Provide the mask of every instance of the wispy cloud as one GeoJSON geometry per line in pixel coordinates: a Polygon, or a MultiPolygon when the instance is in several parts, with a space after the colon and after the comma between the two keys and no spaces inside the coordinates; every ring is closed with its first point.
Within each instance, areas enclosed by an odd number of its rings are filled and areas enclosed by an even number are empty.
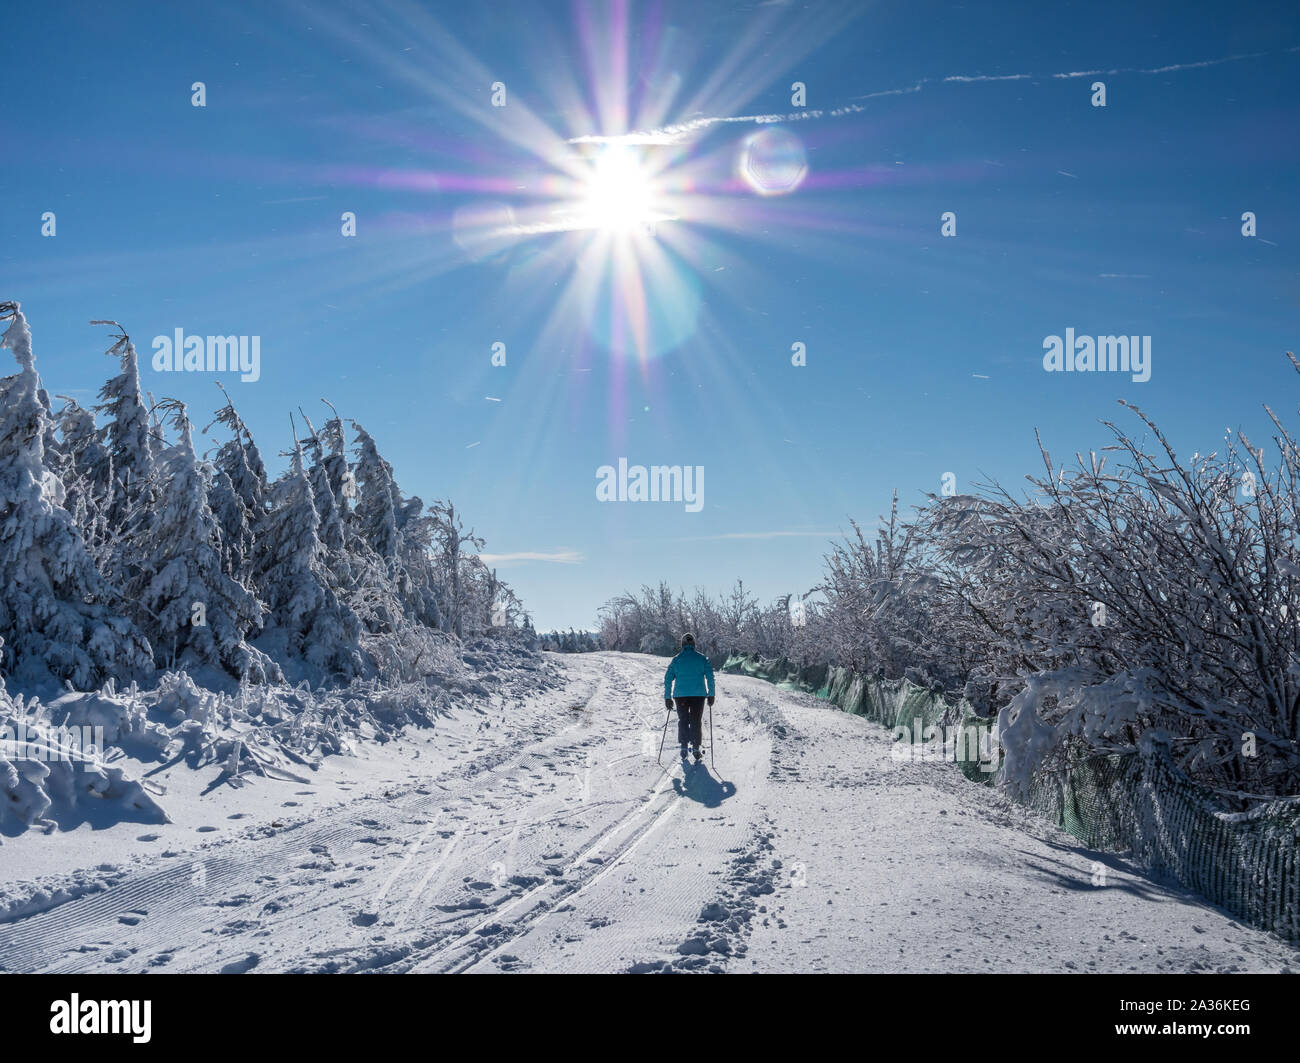
{"type": "MultiPolygon", "coordinates": [[[[905,90],[892,90],[911,92],[928,83],[974,83],[1024,80],[1073,79],[1103,75],[1110,76],[1127,74],[1156,75],[1217,66],[1229,63],[1258,58],[1277,53],[1263,52],[1236,54],[1219,58],[1148,68],[1135,67],[1082,70],[1045,74],[1020,73],[996,75],[952,75],[937,79],[926,78],[918,82],[913,88],[905,90]]],[[[1283,50],[1288,53],[1300,50],[1298,46],[1283,50]]]]}
{"type": "MultiPolygon", "coordinates": [[[[860,112],[865,109],[855,102],[832,110],[802,110],[786,114],[767,114],[728,116],[702,116],[659,128],[612,135],[586,135],[570,138],[570,144],[676,145],[692,139],[716,125],[733,123],[764,124],[805,121],[860,112]]],[[[938,78],[921,78],[911,86],[881,90],[854,97],[854,101],[918,93],[928,84],[979,83],[1031,80],[1054,80],[1129,74],[1157,75],[1217,66],[1281,53],[1264,51],[1231,55],[1219,58],[1174,64],[1152,68],[1114,68],[1071,71],[1045,74],[1021,73],[1002,74],[950,75],[938,78]]],[[[1300,45],[1283,49],[1282,53],[1300,52],[1300,45]]]]}
{"type": "Polygon", "coordinates": [[[478,554],[479,560],[488,565],[497,565],[535,561],[568,564],[577,564],[584,560],[583,555],[577,551],[567,549],[552,552],[526,551],[496,554],[488,553],[478,554]]]}
{"type": "MultiPolygon", "coordinates": [[[[714,125],[739,123],[760,125],[814,120],[826,117],[838,117],[845,114],[862,112],[864,108],[855,103],[829,111],[819,109],[803,110],[784,114],[776,113],[754,115],[703,117],[692,118],[684,122],[653,129],[610,135],[589,134],[569,139],[570,144],[607,144],[659,146],[680,144],[697,136],[714,125]]],[[[890,90],[872,95],[893,95],[914,90],[890,90]]],[[[862,99],[871,97],[856,97],[862,99]]]]}
{"type": "MultiPolygon", "coordinates": [[[[1186,63],[1175,64],[1154,68],[1118,68],[1075,71],[1049,75],[1055,79],[1068,79],[1102,75],[1139,74],[1152,75],[1217,66],[1227,63],[1263,57],[1272,53],[1266,52],[1258,52],[1234,55],[1215,59],[1186,63]]],[[[1291,47],[1288,52],[1298,50],[1291,47]]]]}
{"type": "Polygon", "coordinates": [[[952,75],[944,77],[942,81],[946,83],[965,83],[1006,81],[1031,79],[1033,75],[1025,74],[1011,74],[1007,75],[952,75]]]}

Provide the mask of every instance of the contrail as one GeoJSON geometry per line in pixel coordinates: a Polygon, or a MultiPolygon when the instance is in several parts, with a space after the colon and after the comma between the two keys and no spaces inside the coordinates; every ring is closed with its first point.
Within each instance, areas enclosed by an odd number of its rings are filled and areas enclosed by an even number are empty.
{"type": "MultiPolygon", "coordinates": [[[[571,144],[673,145],[683,143],[715,125],[732,123],[767,124],[810,120],[861,112],[866,109],[855,102],[830,111],[806,110],[785,114],[700,117],[655,129],[612,135],[585,135],[568,139],[571,144]]],[[[922,78],[909,87],[882,90],[854,97],[858,100],[919,93],[927,84],[976,83],[1027,80],[1072,79],[1102,75],[1110,76],[1128,74],[1155,75],[1210,67],[1268,56],[1278,52],[1255,52],[1152,68],[1115,68],[1062,72],[1042,75],[1027,73],[995,75],[951,75],[940,78],[922,78]]],[[[1300,52],[1300,45],[1281,50],[1286,53],[1300,52]]]]}

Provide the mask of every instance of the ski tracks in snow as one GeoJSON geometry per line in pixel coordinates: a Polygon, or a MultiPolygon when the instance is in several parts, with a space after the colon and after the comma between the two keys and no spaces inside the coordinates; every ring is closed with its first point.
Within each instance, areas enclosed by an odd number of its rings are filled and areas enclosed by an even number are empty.
{"type": "Polygon", "coordinates": [[[955,766],[891,761],[888,734],[875,725],[747,677],[719,676],[716,764],[682,768],[672,757],[675,735],[665,744],[665,765],[656,762],[665,716],[659,696],[664,661],[639,655],[586,654],[565,656],[569,685],[517,708],[451,768],[408,786],[351,800],[295,822],[274,822],[190,851],[166,853],[156,866],[29,916],[0,923],[0,971],[382,972],[844,970],[1277,970],[1296,963],[1294,950],[1103,854],[1092,854],[959,774],[955,766]],[[1088,876],[1105,860],[1110,889],[1094,889],[1088,876]]]}
{"type": "MultiPolygon", "coordinates": [[[[569,658],[572,683],[542,707],[551,732],[513,746],[508,741],[432,779],[389,795],[358,798],[309,819],[271,825],[185,853],[167,853],[157,867],[89,896],[76,898],[25,919],[0,924],[0,969],[11,971],[440,971],[533,969],[618,970],[633,965],[647,948],[668,948],[677,922],[695,915],[710,874],[721,874],[722,859],[699,841],[698,816],[736,832],[745,827],[720,806],[737,788],[693,767],[689,783],[673,760],[660,767],[655,760],[662,728],[659,665],[642,659],[600,655],[569,658]],[[692,866],[682,871],[683,853],[690,853],[692,866]]],[[[717,752],[745,753],[738,765],[758,776],[764,751],[743,724],[717,752]]]]}

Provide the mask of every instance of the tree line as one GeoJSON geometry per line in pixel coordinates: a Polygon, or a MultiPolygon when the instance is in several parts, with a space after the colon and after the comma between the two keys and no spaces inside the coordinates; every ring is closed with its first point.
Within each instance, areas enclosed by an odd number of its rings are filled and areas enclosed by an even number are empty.
{"type": "Polygon", "coordinates": [[[371,434],[326,403],[319,428],[304,411],[292,417],[287,470],[272,480],[253,435],[227,394],[202,432],[221,440],[210,457],[199,453],[189,410],[180,400],[144,398],[135,347],[117,322],[101,322],[114,330],[107,353],[118,365],[91,408],[59,394],[57,409],[37,376],[29,327],[18,303],[2,302],[0,325],[8,323],[0,344],[13,352],[20,371],[0,381],[0,664],[6,674],[34,680],[52,678],[80,689],[150,677],[158,669],[216,669],[230,677],[258,682],[281,681],[288,667],[299,677],[345,680],[382,671],[388,665],[417,671],[430,640],[532,630],[520,599],[476,556],[483,544],[450,501],[425,502],[403,494],[371,434]]]}

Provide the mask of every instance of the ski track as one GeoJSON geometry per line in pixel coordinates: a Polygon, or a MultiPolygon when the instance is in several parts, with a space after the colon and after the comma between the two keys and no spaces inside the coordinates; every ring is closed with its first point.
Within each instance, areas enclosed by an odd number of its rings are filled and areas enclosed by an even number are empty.
{"type": "Polygon", "coordinates": [[[810,699],[743,676],[719,677],[716,766],[680,767],[670,734],[662,768],[655,760],[665,716],[658,697],[664,661],[632,654],[566,655],[569,684],[519,712],[519,725],[487,749],[421,783],[355,798],[299,821],[271,824],[167,858],[115,885],[0,925],[0,971],[371,972],[850,970],[1277,970],[1298,966],[1293,947],[1245,927],[1176,888],[1153,882],[1112,855],[1091,853],[948,766],[891,761],[887,731],[810,699]],[[1108,868],[1108,888],[1091,884],[1098,860],[1108,868]]]}

